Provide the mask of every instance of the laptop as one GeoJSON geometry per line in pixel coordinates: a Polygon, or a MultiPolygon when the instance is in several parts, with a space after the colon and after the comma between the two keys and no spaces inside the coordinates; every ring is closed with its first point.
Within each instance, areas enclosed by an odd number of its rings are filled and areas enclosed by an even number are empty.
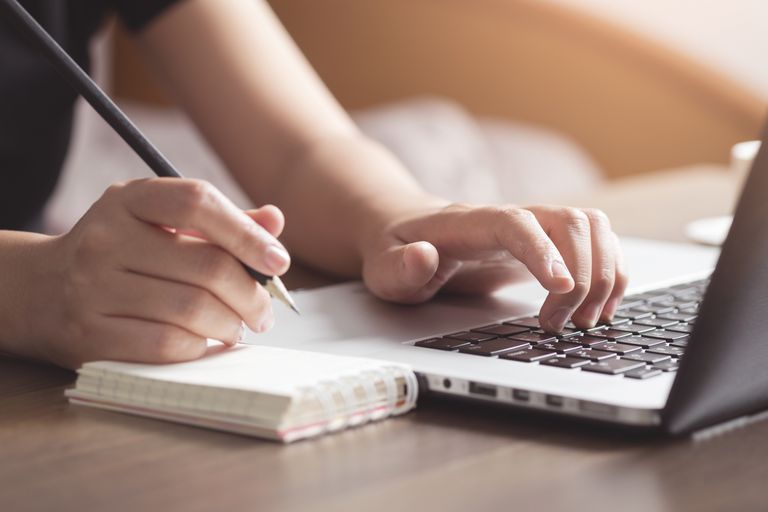
{"type": "Polygon", "coordinates": [[[739,201],[730,231],[719,254],[716,249],[625,239],[624,246],[631,264],[630,286],[638,284],[632,271],[646,275],[645,282],[629,291],[612,322],[585,331],[570,325],[563,333],[551,334],[541,330],[535,315],[545,294],[534,284],[514,286],[488,298],[443,297],[419,307],[386,304],[370,296],[359,282],[295,293],[295,297],[304,314],[301,322],[295,321],[288,312],[276,307],[277,327],[266,335],[249,334],[245,342],[343,354],[359,355],[410,364],[419,377],[420,392],[457,397],[678,434],[759,419],[768,408],[768,128],[739,201]]]}

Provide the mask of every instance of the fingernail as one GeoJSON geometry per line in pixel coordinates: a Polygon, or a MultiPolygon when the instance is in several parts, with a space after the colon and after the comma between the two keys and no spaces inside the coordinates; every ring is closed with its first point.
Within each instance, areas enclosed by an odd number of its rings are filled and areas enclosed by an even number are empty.
{"type": "Polygon", "coordinates": [[[259,332],[265,332],[269,330],[273,327],[275,322],[274,317],[270,317],[262,322],[262,323],[259,327],[259,332]]]}
{"type": "Polygon", "coordinates": [[[572,312],[572,308],[567,307],[563,307],[555,311],[550,318],[549,324],[555,332],[561,332],[565,325],[569,320],[571,316],[572,312]]]}
{"type": "Polygon", "coordinates": [[[553,277],[560,278],[571,278],[571,275],[565,264],[559,260],[554,260],[551,265],[551,270],[553,277]]]}
{"type": "Polygon", "coordinates": [[[272,245],[267,248],[265,253],[265,257],[267,264],[272,272],[277,273],[282,271],[290,262],[290,258],[287,252],[281,247],[272,245]]]}
{"type": "Polygon", "coordinates": [[[237,341],[238,343],[243,341],[245,337],[245,329],[246,327],[244,322],[241,322],[238,334],[237,341]]]}

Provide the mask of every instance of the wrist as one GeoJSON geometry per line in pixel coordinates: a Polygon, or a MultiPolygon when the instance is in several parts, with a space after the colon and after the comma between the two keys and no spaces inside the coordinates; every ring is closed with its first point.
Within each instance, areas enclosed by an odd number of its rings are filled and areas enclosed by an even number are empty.
{"type": "Polygon", "coordinates": [[[358,277],[361,271],[363,259],[373,246],[380,243],[381,235],[389,226],[408,215],[447,204],[424,191],[412,176],[389,150],[365,136],[356,133],[339,135],[316,140],[299,151],[293,162],[280,172],[280,182],[271,191],[273,199],[286,215],[286,227],[282,237],[296,259],[311,267],[339,276],[358,277]]]}
{"type": "Polygon", "coordinates": [[[57,294],[51,292],[56,288],[50,263],[50,254],[55,237],[31,233],[17,232],[0,232],[0,268],[4,269],[0,278],[0,346],[1,351],[25,358],[34,359],[47,359],[40,345],[48,338],[45,334],[45,326],[55,314],[50,300],[57,294]]]}
{"type": "Polygon", "coordinates": [[[354,230],[355,249],[360,262],[373,249],[380,245],[384,234],[395,224],[415,215],[447,206],[450,202],[426,192],[412,175],[389,149],[374,140],[361,136],[354,142],[360,161],[365,162],[366,168],[380,180],[371,180],[370,186],[366,187],[355,200],[350,209],[350,218],[355,219],[354,230]]]}

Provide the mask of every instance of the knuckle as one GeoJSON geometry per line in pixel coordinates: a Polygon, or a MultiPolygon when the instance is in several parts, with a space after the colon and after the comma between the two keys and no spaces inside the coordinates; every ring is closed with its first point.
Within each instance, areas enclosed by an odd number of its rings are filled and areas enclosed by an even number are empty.
{"type": "Polygon", "coordinates": [[[581,301],[586,297],[590,290],[590,284],[585,280],[581,279],[577,279],[573,288],[571,292],[570,291],[571,295],[577,298],[581,301]]]}
{"type": "Polygon", "coordinates": [[[594,208],[586,208],[582,210],[590,222],[596,225],[604,226],[606,227],[610,226],[610,221],[608,216],[602,210],[594,208]]]}
{"type": "Polygon", "coordinates": [[[94,257],[107,251],[111,243],[112,231],[108,225],[102,222],[96,221],[90,223],[82,232],[78,242],[75,247],[74,252],[76,262],[86,263],[91,262],[94,257]]]}
{"type": "Polygon", "coordinates": [[[208,302],[207,292],[201,291],[193,291],[185,294],[176,301],[180,316],[183,320],[190,321],[200,318],[207,308],[208,302]]]}
{"type": "Polygon", "coordinates": [[[532,240],[520,239],[516,246],[517,255],[516,256],[518,260],[525,262],[532,263],[535,261],[546,259],[550,251],[549,245],[541,240],[532,240]]]}
{"type": "Polygon", "coordinates": [[[229,276],[232,265],[232,257],[220,250],[214,247],[209,247],[201,258],[199,273],[203,277],[210,282],[214,282],[226,280],[229,276]]]}
{"type": "Polygon", "coordinates": [[[468,211],[474,207],[471,204],[462,202],[453,202],[443,207],[442,210],[444,212],[456,213],[460,213],[468,211]]]}
{"type": "Polygon", "coordinates": [[[583,227],[588,224],[589,220],[587,214],[583,211],[577,208],[566,207],[562,209],[561,215],[564,219],[566,223],[576,226],[583,227]]]}
{"type": "Polygon", "coordinates": [[[504,222],[510,222],[516,225],[527,224],[536,220],[536,218],[533,212],[527,209],[509,206],[508,206],[498,208],[498,211],[504,222]]]}
{"type": "Polygon", "coordinates": [[[513,251],[515,256],[521,260],[526,260],[531,254],[535,254],[541,244],[537,241],[532,239],[531,235],[530,226],[537,221],[535,215],[529,210],[508,206],[494,208],[494,213],[498,216],[499,222],[497,223],[495,231],[497,240],[501,245],[505,245],[513,251]],[[501,243],[506,240],[508,244],[501,243]]]}
{"type": "Polygon", "coordinates": [[[615,281],[615,272],[610,269],[602,269],[594,275],[590,293],[594,295],[607,296],[614,287],[615,281]]]}
{"type": "Polygon", "coordinates": [[[573,236],[583,237],[590,232],[590,221],[586,214],[582,211],[576,208],[564,208],[561,213],[564,228],[573,236]]]}
{"type": "Polygon", "coordinates": [[[110,185],[105,191],[102,197],[108,198],[112,198],[118,196],[122,194],[126,188],[129,183],[125,181],[117,182],[110,185]]]}
{"type": "Polygon", "coordinates": [[[195,179],[185,179],[179,181],[178,187],[179,209],[185,216],[190,216],[199,210],[199,208],[211,202],[215,194],[215,188],[207,181],[195,179]]]}

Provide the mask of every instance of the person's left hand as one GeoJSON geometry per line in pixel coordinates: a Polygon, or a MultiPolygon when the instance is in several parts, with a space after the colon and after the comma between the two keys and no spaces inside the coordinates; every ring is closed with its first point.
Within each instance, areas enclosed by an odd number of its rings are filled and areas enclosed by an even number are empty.
{"type": "Polygon", "coordinates": [[[473,206],[454,204],[411,215],[392,223],[363,249],[363,280],[373,293],[383,299],[403,303],[419,303],[429,299],[442,289],[463,293],[487,293],[532,275],[550,292],[540,311],[540,323],[545,329],[558,332],[570,318],[578,327],[591,328],[599,321],[612,319],[628,282],[618,241],[605,214],[598,210],[551,206],[516,207],[512,206],[473,206]]]}

